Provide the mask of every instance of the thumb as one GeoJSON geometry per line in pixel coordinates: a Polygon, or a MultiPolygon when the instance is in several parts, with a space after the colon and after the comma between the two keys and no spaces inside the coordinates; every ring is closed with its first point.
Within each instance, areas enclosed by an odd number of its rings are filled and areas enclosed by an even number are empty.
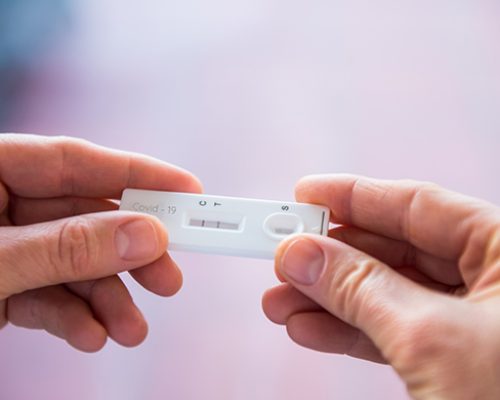
{"type": "Polygon", "coordinates": [[[398,332],[405,332],[440,309],[446,298],[421,286],[399,274],[388,266],[364,253],[336,240],[315,235],[301,235],[285,240],[279,247],[276,258],[276,270],[281,277],[332,314],[367,334],[389,360],[391,355],[387,354],[388,348],[396,338],[398,332]]]}
{"type": "Polygon", "coordinates": [[[67,282],[102,278],[151,263],[163,254],[167,246],[167,235],[159,220],[151,216],[121,211],[113,211],[85,215],[66,219],[21,227],[0,227],[0,300],[30,289],[67,282]]]}

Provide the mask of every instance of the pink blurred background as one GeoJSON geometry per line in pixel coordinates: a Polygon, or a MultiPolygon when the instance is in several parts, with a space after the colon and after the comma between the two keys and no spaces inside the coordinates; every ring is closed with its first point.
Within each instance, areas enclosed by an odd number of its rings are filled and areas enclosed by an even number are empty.
{"type": "MultiPolygon", "coordinates": [[[[349,172],[388,178],[409,178],[434,181],[453,189],[500,203],[499,170],[500,116],[500,4],[494,0],[398,1],[394,0],[306,1],[262,0],[186,0],[180,1],[68,0],[64,14],[52,22],[63,27],[29,62],[25,62],[5,105],[0,131],[31,132],[82,137],[106,146],[146,153],[190,169],[202,179],[207,193],[292,200],[294,182],[303,175],[319,172],[349,172]]],[[[48,334],[9,327],[0,332],[0,399],[29,399],[107,399],[407,399],[404,387],[390,368],[342,356],[322,354],[303,349],[291,342],[283,329],[265,319],[259,301],[264,290],[276,284],[272,262],[180,253],[174,255],[183,268],[186,283],[180,294],[170,300],[156,297],[125,278],[151,326],[146,343],[135,349],[125,349],[111,342],[100,354],[82,355],[48,334]]],[[[24,13],[40,13],[40,3],[24,13]]]]}

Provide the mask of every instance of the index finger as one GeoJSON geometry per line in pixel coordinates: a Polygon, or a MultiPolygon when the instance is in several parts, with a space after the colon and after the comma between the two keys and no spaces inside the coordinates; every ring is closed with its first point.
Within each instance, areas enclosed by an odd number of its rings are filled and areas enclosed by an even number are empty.
{"type": "Polygon", "coordinates": [[[64,137],[46,137],[33,135],[3,134],[0,138],[0,180],[15,194],[22,197],[43,198],[66,196],[93,197],[119,199],[124,188],[135,188],[190,192],[198,192],[202,191],[200,181],[187,171],[167,163],[142,155],[114,150],[92,144],[84,140],[64,137]]]}
{"type": "Polygon", "coordinates": [[[373,179],[351,175],[330,174],[306,177],[299,182],[296,188],[297,201],[327,205],[332,210],[332,221],[339,224],[354,226],[395,239],[407,241],[425,252],[439,257],[458,261],[461,255],[466,255],[482,261],[486,251],[489,237],[492,230],[498,228],[500,217],[497,209],[489,203],[443,189],[434,184],[411,181],[394,181],[373,179]]]}

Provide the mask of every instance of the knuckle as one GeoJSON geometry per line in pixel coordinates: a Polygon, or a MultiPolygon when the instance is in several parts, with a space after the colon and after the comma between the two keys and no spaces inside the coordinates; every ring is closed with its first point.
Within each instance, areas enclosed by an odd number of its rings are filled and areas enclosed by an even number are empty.
{"type": "Polygon", "coordinates": [[[59,270],[59,276],[65,276],[69,274],[73,277],[78,278],[84,278],[88,276],[95,262],[94,258],[96,253],[95,248],[98,244],[96,236],[89,221],[82,217],[78,217],[65,221],[58,234],[56,254],[57,260],[54,264],[59,270]]]}
{"type": "Polygon", "coordinates": [[[434,183],[409,180],[402,180],[401,185],[407,189],[407,197],[405,201],[407,205],[399,220],[399,230],[406,239],[408,241],[412,241],[412,238],[417,234],[414,230],[414,219],[415,213],[423,207],[424,207],[428,198],[444,190],[434,183]]]}
{"type": "Polygon", "coordinates": [[[357,258],[345,262],[338,268],[329,268],[330,275],[327,279],[328,283],[327,294],[328,298],[333,300],[340,313],[342,318],[348,318],[350,323],[355,325],[367,315],[374,315],[383,316],[385,313],[380,302],[371,301],[377,289],[379,278],[382,273],[382,268],[380,264],[377,260],[369,258],[357,258]]]}
{"type": "Polygon", "coordinates": [[[77,148],[89,146],[90,142],[87,140],[80,138],[67,136],[63,135],[62,135],[51,137],[55,145],[65,148],[72,148],[77,147],[77,148]]]}
{"type": "Polygon", "coordinates": [[[70,196],[75,194],[73,170],[72,165],[78,162],[79,157],[76,156],[83,153],[91,146],[90,142],[83,139],[63,136],[59,136],[51,139],[54,146],[58,154],[59,166],[60,186],[62,190],[63,194],[70,196]]]}
{"type": "Polygon", "coordinates": [[[411,179],[403,179],[399,181],[402,186],[413,189],[417,191],[439,191],[444,189],[439,185],[433,182],[429,181],[422,181],[411,179]]]}
{"type": "Polygon", "coordinates": [[[25,246],[24,237],[18,235],[19,230],[11,228],[5,228],[4,234],[0,239],[1,244],[0,249],[0,303],[4,301],[24,287],[24,283],[28,281],[32,275],[26,268],[22,268],[25,259],[30,257],[29,247],[25,246]]]}

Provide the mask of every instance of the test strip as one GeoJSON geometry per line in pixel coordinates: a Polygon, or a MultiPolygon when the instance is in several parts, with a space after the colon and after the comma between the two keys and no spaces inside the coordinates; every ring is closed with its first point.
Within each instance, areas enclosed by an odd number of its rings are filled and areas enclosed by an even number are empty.
{"type": "Polygon", "coordinates": [[[119,209],[146,213],[158,217],[169,231],[169,250],[189,251],[238,256],[273,259],[278,243],[290,235],[298,233],[309,233],[327,236],[330,212],[328,208],[323,206],[301,203],[207,195],[130,189],[125,189],[119,209]]]}

